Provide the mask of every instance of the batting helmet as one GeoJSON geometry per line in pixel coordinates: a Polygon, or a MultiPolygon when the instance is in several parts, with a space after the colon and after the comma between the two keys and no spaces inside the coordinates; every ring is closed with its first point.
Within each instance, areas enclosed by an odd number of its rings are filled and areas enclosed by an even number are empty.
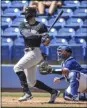
{"type": "Polygon", "coordinates": [[[28,18],[35,17],[36,15],[36,9],[31,7],[26,7],[24,12],[20,13],[23,15],[25,15],[26,20],[28,18]]]}

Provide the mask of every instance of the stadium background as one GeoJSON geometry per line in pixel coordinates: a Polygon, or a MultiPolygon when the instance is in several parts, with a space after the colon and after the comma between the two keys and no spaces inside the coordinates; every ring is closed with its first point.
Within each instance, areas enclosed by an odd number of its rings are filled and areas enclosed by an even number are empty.
{"type": "MultiPolygon", "coordinates": [[[[58,21],[51,30],[51,31],[49,34],[51,38],[51,41],[48,47],[41,45],[41,49],[43,53],[44,51],[48,56],[47,60],[49,64],[53,66],[53,68],[60,68],[60,62],[57,61],[57,53],[56,51],[58,46],[61,45],[65,44],[71,46],[71,47],[73,51],[73,55],[79,63],[81,63],[83,67],[86,67],[87,59],[87,0],[61,0],[63,1],[63,5],[62,7],[57,9],[53,15],[52,15],[49,20],[47,15],[48,9],[45,10],[45,14],[42,16],[37,15],[36,19],[41,22],[47,24],[45,25],[49,28],[52,23],[54,20],[58,12],[62,9],[64,10],[64,12],[60,19],[58,21]]],[[[21,21],[25,20],[23,15],[20,15],[23,9],[23,6],[28,4],[29,1],[25,0],[26,1],[18,0],[2,0],[1,3],[1,58],[2,70],[1,74],[2,80],[1,82],[2,88],[20,88],[19,80],[18,79],[13,71],[13,65],[23,56],[24,52],[23,53],[24,44],[23,39],[20,33],[19,34],[19,29],[18,27],[21,21]]],[[[45,83],[54,88],[56,88],[63,89],[67,87],[68,83],[65,83],[64,81],[57,84],[54,84],[53,81],[54,76],[57,76],[55,75],[48,75],[44,76],[39,73],[37,69],[37,79],[41,80],[45,83]]]]}

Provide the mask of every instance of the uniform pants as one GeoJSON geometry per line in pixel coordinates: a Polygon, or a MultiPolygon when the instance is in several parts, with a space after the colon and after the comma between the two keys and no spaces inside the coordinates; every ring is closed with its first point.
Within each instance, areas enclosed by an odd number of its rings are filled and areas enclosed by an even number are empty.
{"type": "Polygon", "coordinates": [[[84,74],[80,72],[78,75],[78,72],[74,71],[73,71],[69,73],[69,85],[67,89],[65,91],[64,96],[65,98],[65,94],[67,97],[69,93],[72,97],[73,96],[78,95],[78,92],[83,92],[86,88],[87,90],[87,74],[84,74]],[[80,75],[80,76],[79,77],[79,75],[80,75]]]}
{"type": "Polygon", "coordinates": [[[24,71],[26,75],[27,81],[29,86],[31,86],[31,87],[35,85],[36,81],[36,65],[42,60],[42,56],[41,53],[40,48],[36,48],[38,47],[34,48],[34,50],[28,51],[26,53],[26,50],[24,55],[18,62],[14,67],[14,70],[15,72],[24,71]]]}
{"type": "Polygon", "coordinates": [[[83,92],[86,90],[87,90],[87,74],[81,73],[80,74],[79,87],[78,91],[82,93],[83,92]]]}
{"type": "Polygon", "coordinates": [[[68,77],[69,81],[69,85],[67,89],[66,90],[67,93],[72,95],[73,96],[78,94],[79,81],[77,80],[79,79],[78,76],[79,73],[74,71],[73,71],[69,73],[69,79],[68,77]]]}

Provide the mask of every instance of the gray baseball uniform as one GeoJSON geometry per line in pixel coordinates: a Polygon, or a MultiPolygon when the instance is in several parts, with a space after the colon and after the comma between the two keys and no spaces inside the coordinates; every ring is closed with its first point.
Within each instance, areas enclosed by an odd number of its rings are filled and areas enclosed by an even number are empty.
{"type": "Polygon", "coordinates": [[[36,66],[42,59],[42,57],[40,49],[40,44],[43,43],[44,45],[48,45],[50,41],[49,36],[47,32],[47,27],[43,24],[39,22],[38,23],[35,19],[36,13],[36,9],[31,7],[26,7],[25,12],[22,12],[23,15],[25,15],[25,18],[27,22],[22,22],[20,25],[20,32],[23,36],[25,44],[25,50],[24,48],[25,54],[14,67],[14,70],[20,81],[24,95],[17,100],[20,101],[25,101],[32,98],[32,94],[30,89],[29,86],[33,86],[40,89],[44,90],[50,93],[51,95],[51,97],[49,103],[54,103],[54,102],[56,98],[60,92],[49,87],[45,84],[42,82],[38,80],[36,80],[36,66]]]}
{"type": "Polygon", "coordinates": [[[41,36],[37,36],[33,34],[48,32],[47,31],[47,29],[44,24],[40,23],[36,21],[36,23],[32,25],[28,25],[30,24],[26,22],[22,22],[20,25],[20,32],[23,36],[25,44],[25,50],[24,48],[25,54],[14,67],[14,71],[17,72],[21,71],[25,71],[26,77],[27,77],[27,81],[29,85],[30,86],[34,86],[36,82],[36,66],[42,59],[42,57],[40,49],[41,40],[41,36]]]}

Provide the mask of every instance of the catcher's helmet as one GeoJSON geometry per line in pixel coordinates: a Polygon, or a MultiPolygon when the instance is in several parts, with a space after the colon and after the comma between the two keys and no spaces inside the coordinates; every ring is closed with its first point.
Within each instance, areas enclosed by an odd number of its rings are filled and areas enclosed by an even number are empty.
{"type": "Polygon", "coordinates": [[[67,58],[67,54],[63,51],[67,51],[65,52],[69,53],[70,56],[72,54],[72,50],[71,47],[64,45],[63,46],[59,46],[57,49],[57,54],[58,60],[59,62],[62,58],[63,60],[67,58]]]}
{"type": "Polygon", "coordinates": [[[64,50],[68,52],[72,53],[72,51],[71,47],[66,45],[61,45],[63,46],[59,46],[57,49],[57,51],[64,50]]]}

